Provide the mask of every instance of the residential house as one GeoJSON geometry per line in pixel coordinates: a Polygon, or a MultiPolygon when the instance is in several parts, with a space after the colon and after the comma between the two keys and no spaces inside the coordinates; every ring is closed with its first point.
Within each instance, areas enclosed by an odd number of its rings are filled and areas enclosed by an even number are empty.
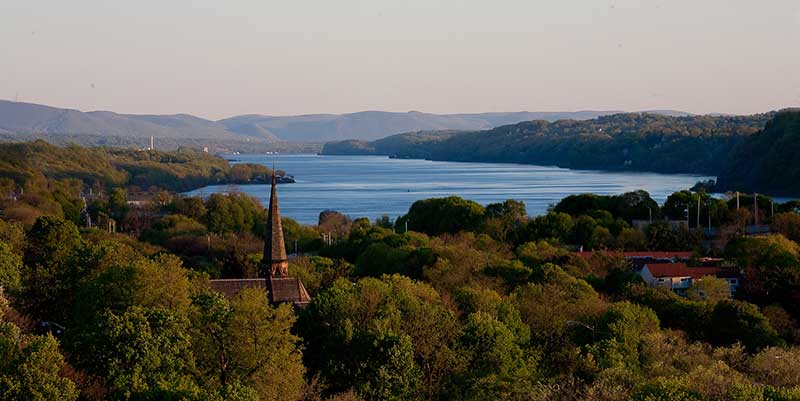
{"type": "Polygon", "coordinates": [[[735,269],[719,267],[689,267],[684,263],[650,263],[644,265],[640,273],[644,281],[650,286],[670,289],[683,297],[694,282],[701,281],[703,277],[712,276],[725,279],[728,283],[732,297],[741,284],[741,274],[735,269]]]}

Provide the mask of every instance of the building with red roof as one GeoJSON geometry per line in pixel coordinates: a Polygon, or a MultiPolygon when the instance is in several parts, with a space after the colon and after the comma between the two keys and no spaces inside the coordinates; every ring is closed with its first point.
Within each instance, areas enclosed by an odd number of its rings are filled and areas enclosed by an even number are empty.
{"type": "Polygon", "coordinates": [[[667,288],[681,295],[685,295],[687,290],[693,283],[701,280],[707,276],[712,276],[724,279],[728,282],[732,296],[741,284],[741,274],[736,269],[717,267],[690,267],[683,263],[649,263],[644,265],[640,273],[641,276],[648,285],[655,287],[667,288]]]}

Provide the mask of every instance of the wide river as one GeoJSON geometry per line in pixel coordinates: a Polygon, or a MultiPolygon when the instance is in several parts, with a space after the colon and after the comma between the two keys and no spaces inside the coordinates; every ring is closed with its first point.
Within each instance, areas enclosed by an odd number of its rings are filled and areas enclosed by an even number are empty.
{"type": "MultiPolygon", "coordinates": [[[[261,155],[237,155],[227,157],[234,162],[256,163],[284,170],[295,177],[296,183],[279,185],[278,190],[282,215],[306,224],[316,224],[320,212],[327,209],[339,211],[352,217],[367,217],[374,219],[385,214],[395,218],[407,212],[413,202],[420,199],[456,195],[485,204],[511,199],[524,201],[530,215],[545,214],[549,207],[568,195],[581,193],[616,194],[641,189],[648,191],[654,199],[662,203],[669,194],[692,186],[698,181],[713,177],[693,175],[673,175],[649,173],[582,171],[543,166],[511,164],[443,162],[420,160],[391,159],[379,156],[261,155]]],[[[235,189],[260,199],[267,206],[269,195],[269,185],[237,185],[235,189]]],[[[207,186],[189,193],[204,196],[217,192],[229,192],[232,186],[207,186]]]]}

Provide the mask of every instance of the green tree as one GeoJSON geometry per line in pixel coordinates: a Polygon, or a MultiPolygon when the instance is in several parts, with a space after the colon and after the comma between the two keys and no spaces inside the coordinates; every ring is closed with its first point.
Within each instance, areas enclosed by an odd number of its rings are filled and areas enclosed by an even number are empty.
{"type": "Polygon", "coordinates": [[[730,287],[727,280],[713,276],[704,276],[702,279],[693,281],[691,286],[687,291],[688,298],[695,301],[704,301],[711,304],[715,304],[720,301],[730,298],[730,287]]]}
{"type": "Polygon", "coordinates": [[[529,221],[524,230],[524,240],[533,242],[539,240],[555,240],[558,242],[567,242],[572,231],[574,224],[573,218],[569,214],[558,212],[551,212],[543,216],[538,216],[529,221]]]}
{"type": "Polygon", "coordinates": [[[563,271],[560,267],[551,264],[547,264],[533,271],[537,282],[526,284],[515,289],[510,296],[510,302],[519,310],[522,320],[529,325],[532,335],[539,341],[544,342],[562,337],[568,327],[576,321],[591,321],[598,317],[605,307],[596,291],[585,281],[574,277],[563,271]]]}
{"type": "Polygon", "coordinates": [[[755,305],[740,301],[724,300],[717,303],[711,314],[709,324],[709,341],[716,345],[729,345],[739,342],[751,351],[756,351],[766,347],[780,344],[780,338],[777,333],[770,325],[768,320],[758,309],[755,305]]]}
{"type": "Polygon", "coordinates": [[[219,293],[200,294],[193,299],[194,311],[192,315],[192,344],[198,367],[209,386],[214,389],[227,388],[239,384],[253,389],[261,401],[297,400],[303,392],[305,371],[299,346],[300,339],[289,331],[295,320],[291,307],[285,304],[276,308],[271,307],[262,289],[246,289],[230,302],[219,293]]]}
{"type": "Polygon", "coordinates": [[[4,317],[9,312],[9,303],[0,286],[0,399],[14,401],[47,401],[51,400],[66,401],[76,400],[78,393],[75,384],[70,380],[62,376],[61,372],[65,365],[63,357],[58,348],[58,343],[52,335],[48,334],[41,336],[25,334],[13,323],[4,321],[4,317]]]}
{"type": "Polygon", "coordinates": [[[453,313],[443,306],[438,293],[429,286],[398,275],[380,278],[364,278],[354,284],[341,278],[330,288],[319,293],[301,316],[299,327],[306,344],[307,365],[312,369],[319,370],[324,380],[332,385],[331,391],[345,391],[350,388],[355,388],[368,399],[416,399],[423,395],[427,398],[436,398],[444,392],[449,378],[463,368],[455,348],[459,332],[459,325],[453,313]]]}
{"type": "Polygon", "coordinates": [[[81,238],[76,226],[72,223],[59,218],[41,216],[27,234],[27,243],[23,260],[24,264],[22,275],[22,288],[18,299],[24,311],[40,319],[55,321],[63,324],[67,319],[70,307],[74,304],[76,293],[81,280],[91,271],[94,260],[94,252],[81,238]]]}
{"type": "Polygon", "coordinates": [[[91,372],[101,375],[108,381],[113,398],[122,400],[139,399],[180,399],[198,395],[199,389],[189,375],[194,365],[191,349],[190,337],[187,332],[185,319],[160,308],[146,308],[135,306],[120,314],[108,311],[98,322],[98,327],[89,345],[93,363],[87,365],[91,372]]]}
{"type": "Polygon", "coordinates": [[[13,293],[19,290],[21,280],[22,258],[13,252],[11,248],[6,243],[0,242],[0,288],[4,288],[8,291],[13,293]]]}
{"type": "Polygon", "coordinates": [[[800,242],[800,214],[792,212],[788,212],[784,213],[780,213],[775,215],[772,220],[772,230],[777,233],[779,233],[791,240],[795,242],[800,242]]]}
{"type": "Polygon", "coordinates": [[[643,338],[646,334],[659,331],[659,320],[655,312],[648,308],[627,302],[619,302],[611,305],[608,310],[601,318],[596,330],[603,340],[589,347],[589,352],[596,355],[600,365],[606,368],[617,367],[627,368],[634,371],[640,369],[640,351],[643,338]]]}
{"type": "Polygon", "coordinates": [[[108,204],[108,209],[110,213],[110,217],[119,222],[123,222],[129,211],[130,208],[127,202],[127,195],[125,189],[121,188],[115,188],[110,192],[107,204],[108,204]]]}
{"type": "Polygon", "coordinates": [[[479,312],[467,316],[463,334],[460,340],[463,346],[470,355],[470,362],[468,370],[470,376],[477,378],[494,375],[507,376],[518,374],[520,369],[525,368],[525,364],[523,352],[517,339],[509,328],[490,314],[479,312]]]}
{"type": "Polygon", "coordinates": [[[78,395],[75,383],[61,375],[60,371],[65,366],[64,359],[59,350],[58,343],[52,335],[37,336],[22,333],[18,327],[11,323],[0,321],[0,399],[11,401],[69,401],[77,399],[78,395]]]}
{"type": "Polygon", "coordinates": [[[302,225],[290,218],[282,217],[282,225],[285,241],[285,245],[287,248],[287,253],[293,253],[296,251],[301,254],[313,252],[320,249],[322,245],[320,233],[318,230],[311,226],[302,225]]]}
{"type": "Polygon", "coordinates": [[[598,227],[597,222],[591,217],[586,215],[582,215],[576,219],[572,232],[572,243],[583,246],[587,249],[591,249],[592,240],[598,227]]]}
{"type": "Polygon", "coordinates": [[[159,254],[150,259],[139,257],[132,261],[122,259],[112,261],[115,264],[104,269],[85,281],[78,290],[78,298],[73,313],[73,324],[79,329],[77,334],[85,334],[84,330],[88,333],[106,310],[120,315],[133,306],[164,309],[179,316],[185,315],[189,309],[191,285],[187,270],[183,268],[180,259],[170,254],[159,254]]]}
{"type": "Polygon", "coordinates": [[[642,231],[634,228],[624,228],[617,237],[616,242],[616,247],[624,251],[642,251],[647,250],[648,247],[647,238],[642,231]]]}
{"type": "Polygon", "coordinates": [[[231,193],[233,194],[212,194],[206,202],[206,214],[205,221],[210,231],[217,233],[225,233],[234,232],[238,233],[251,232],[257,235],[263,235],[264,226],[266,219],[265,211],[257,200],[245,194],[231,193]]]}
{"type": "Polygon", "coordinates": [[[484,219],[484,208],[478,203],[454,196],[444,198],[434,198],[416,201],[411,207],[409,213],[397,220],[397,225],[402,229],[406,221],[410,230],[422,232],[431,235],[438,235],[444,233],[456,233],[460,231],[475,231],[482,223],[484,219]]]}
{"type": "Polygon", "coordinates": [[[0,242],[5,243],[13,253],[20,255],[24,254],[25,242],[25,231],[21,223],[2,220],[0,220],[0,242]]]}
{"type": "Polygon", "coordinates": [[[798,317],[800,306],[796,301],[796,290],[800,282],[800,246],[780,235],[748,237],[738,238],[728,243],[725,252],[726,256],[736,261],[739,267],[745,270],[745,280],[740,290],[745,299],[761,305],[780,303],[798,317]]]}
{"type": "Polygon", "coordinates": [[[486,206],[484,226],[483,231],[500,241],[513,240],[512,235],[521,225],[527,217],[526,205],[520,201],[510,199],[500,203],[493,203],[486,206]]]}
{"type": "Polygon", "coordinates": [[[648,225],[645,232],[650,250],[667,251],[685,251],[692,250],[696,244],[696,240],[693,234],[686,225],[682,224],[676,227],[667,222],[655,222],[648,225]]]}
{"type": "Polygon", "coordinates": [[[629,222],[635,219],[643,220],[652,218],[656,219],[660,217],[660,209],[658,203],[652,199],[649,193],[643,190],[628,192],[611,198],[611,207],[609,211],[615,216],[629,222]]]}
{"type": "Polygon", "coordinates": [[[201,197],[179,197],[174,200],[174,209],[176,213],[186,216],[198,221],[202,220],[206,214],[206,207],[201,197]]]}

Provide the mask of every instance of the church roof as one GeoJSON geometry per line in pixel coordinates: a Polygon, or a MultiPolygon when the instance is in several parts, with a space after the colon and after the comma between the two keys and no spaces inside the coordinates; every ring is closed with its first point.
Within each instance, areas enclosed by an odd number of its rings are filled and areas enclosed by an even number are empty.
{"type": "Polygon", "coordinates": [[[210,280],[211,288],[214,291],[222,293],[226,298],[231,299],[235,298],[244,288],[254,288],[267,289],[266,279],[260,278],[255,279],[214,279],[210,280]]]}
{"type": "Polygon", "coordinates": [[[266,280],[268,289],[270,294],[270,298],[273,303],[291,302],[296,305],[302,307],[310,302],[310,296],[299,278],[291,277],[271,277],[266,280]]]}
{"type": "Polygon", "coordinates": [[[227,299],[232,299],[239,295],[246,288],[253,288],[264,289],[268,291],[270,302],[276,304],[289,302],[301,307],[307,305],[310,301],[310,296],[299,278],[289,277],[271,277],[266,279],[262,278],[252,279],[214,279],[210,280],[212,290],[222,293],[227,299]]]}

